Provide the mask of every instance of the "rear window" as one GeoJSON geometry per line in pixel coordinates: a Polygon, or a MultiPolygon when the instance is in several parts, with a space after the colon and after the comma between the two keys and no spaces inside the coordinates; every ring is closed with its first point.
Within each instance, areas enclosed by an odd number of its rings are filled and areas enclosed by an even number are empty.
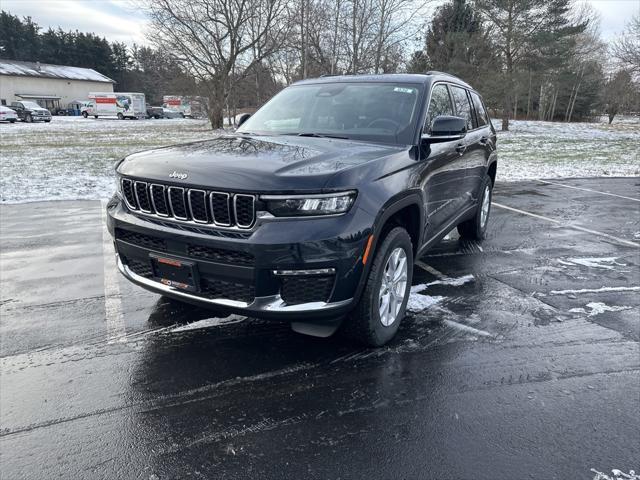
{"type": "Polygon", "coordinates": [[[483,104],[479,96],[475,92],[470,92],[475,110],[479,128],[480,127],[487,125],[489,122],[488,116],[483,104]]]}
{"type": "Polygon", "coordinates": [[[474,121],[471,107],[467,93],[465,89],[455,86],[451,86],[451,90],[455,107],[456,115],[465,119],[466,123],[467,130],[472,130],[474,127],[473,123],[474,121]]]}

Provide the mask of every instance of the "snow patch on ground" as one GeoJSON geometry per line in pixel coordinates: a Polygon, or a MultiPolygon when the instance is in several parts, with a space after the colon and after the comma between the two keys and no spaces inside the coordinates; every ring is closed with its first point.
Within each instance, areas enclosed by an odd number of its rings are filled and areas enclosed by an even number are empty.
{"type": "Polygon", "coordinates": [[[611,475],[600,472],[592,468],[591,472],[595,474],[594,480],[621,480],[625,479],[632,480],[640,480],[640,475],[637,475],[634,470],[630,470],[628,474],[618,469],[611,469],[611,475]]]}
{"type": "Polygon", "coordinates": [[[584,266],[590,268],[599,268],[609,270],[615,270],[617,266],[627,266],[627,264],[617,262],[618,257],[590,257],[588,258],[569,258],[567,261],[559,260],[559,263],[566,265],[579,265],[584,266]]]}
{"type": "Polygon", "coordinates": [[[215,327],[229,324],[238,323],[243,321],[247,318],[242,316],[236,315],[230,315],[229,317],[223,318],[213,318],[205,319],[177,327],[170,330],[171,333],[175,333],[206,328],[215,327]]]}
{"type": "Polygon", "coordinates": [[[552,295],[581,294],[586,293],[620,292],[635,291],[640,291],[640,286],[636,286],[632,287],[603,287],[595,289],[579,289],[557,290],[553,290],[549,293],[552,295]]]}
{"type": "Polygon", "coordinates": [[[589,317],[592,317],[601,314],[605,312],[614,312],[628,310],[634,307],[629,306],[610,306],[604,303],[600,302],[589,302],[585,308],[573,308],[568,311],[574,313],[585,314],[589,317]],[[588,308],[591,311],[587,311],[588,308]]]}
{"type": "Polygon", "coordinates": [[[443,285],[457,287],[476,280],[473,275],[466,275],[458,278],[445,278],[427,283],[418,284],[411,287],[410,295],[407,306],[407,310],[411,312],[417,313],[429,308],[443,301],[447,297],[439,296],[431,296],[420,292],[427,290],[429,286],[438,285],[443,285]]]}
{"type": "MultiPolygon", "coordinates": [[[[174,144],[210,139],[220,135],[221,131],[212,131],[207,120],[177,119],[122,121],[106,118],[56,117],[50,122],[0,124],[0,157],[2,168],[0,180],[0,198],[3,203],[16,203],[47,200],[106,199],[113,195],[115,178],[113,168],[117,161],[134,152],[174,144]]],[[[499,158],[498,181],[504,182],[528,179],[601,176],[640,176],[640,165],[637,161],[640,150],[640,122],[637,118],[625,123],[571,123],[524,121],[512,121],[510,132],[498,132],[498,152],[499,158]]]]}
{"type": "Polygon", "coordinates": [[[446,278],[428,283],[426,286],[437,285],[461,286],[467,283],[475,281],[475,277],[470,274],[461,277],[455,278],[446,278]]]}

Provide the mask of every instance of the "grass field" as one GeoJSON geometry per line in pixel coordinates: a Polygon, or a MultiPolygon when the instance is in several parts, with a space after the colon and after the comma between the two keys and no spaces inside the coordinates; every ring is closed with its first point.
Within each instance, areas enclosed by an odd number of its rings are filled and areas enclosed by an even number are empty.
{"type": "MultiPolygon", "coordinates": [[[[10,203],[51,199],[91,199],[108,198],[114,189],[113,164],[124,156],[133,152],[178,143],[210,138],[215,135],[206,121],[184,119],[160,120],[121,121],[106,119],[84,119],[80,117],[54,117],[50,124],[0,124],[0,189],[2,202],[10,203]]],[[[498,146],[500,163],[498,177],[501,182],[532,178],[607,176],[640,176],[640,119],[611,124],[568,123],[514,121],[510,132],[499,134],[498,146]]]]}

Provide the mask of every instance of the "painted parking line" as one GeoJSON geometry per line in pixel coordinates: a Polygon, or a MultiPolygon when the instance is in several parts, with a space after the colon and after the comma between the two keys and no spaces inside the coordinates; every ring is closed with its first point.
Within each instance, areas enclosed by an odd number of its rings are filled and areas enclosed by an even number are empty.
{"type": "Polygon", "coordinates": [[[108,339],[113,340],[125,336],[125,326],[122,308],[121,294],[118,279],[119,272],[118,271],[115,258],[115,252],[112,239],[108,231],[106,221],[106,201],[101,201],[100,205],[103,234],[103,252],[104,274],[104,290],[105,314],[108,339]]]}
{"type": "Polygon", "coordinates": [[[582,187],[578,187],[550,181],[538,179],[537,181],[546,184],[561,186],[567,188],[585,191],[619,198],[633,201],[640,202],[640,199],[620,195],[607,192],[604,192],[587,188],[582,187]]]}
{"type": "Polygon", "coordinates": [[[529,212],[504,205],[496,202],[492,202],[492,206],[493,206],[542,220],[568,228],[580,231],[605,238],[623,245],[638,248],[640,248],[640,244],[635,242],[629,241],[606,233],[597,231],[574,225],[566,224],[565,222],[529,212]]]}

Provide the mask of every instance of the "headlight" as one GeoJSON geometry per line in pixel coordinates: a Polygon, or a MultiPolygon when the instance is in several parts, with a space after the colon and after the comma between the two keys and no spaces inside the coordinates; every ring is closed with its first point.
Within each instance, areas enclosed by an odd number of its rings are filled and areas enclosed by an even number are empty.
{"type": "Polygon", "coordinates": [[[264,195],[259,198],[264,202],[266,211],[277,217],[302,216],[334,215],[345,213],[350,209],[356,197],[356,191],[343,192],[327,194],[291,196],[285,195],[264,195]]]}

